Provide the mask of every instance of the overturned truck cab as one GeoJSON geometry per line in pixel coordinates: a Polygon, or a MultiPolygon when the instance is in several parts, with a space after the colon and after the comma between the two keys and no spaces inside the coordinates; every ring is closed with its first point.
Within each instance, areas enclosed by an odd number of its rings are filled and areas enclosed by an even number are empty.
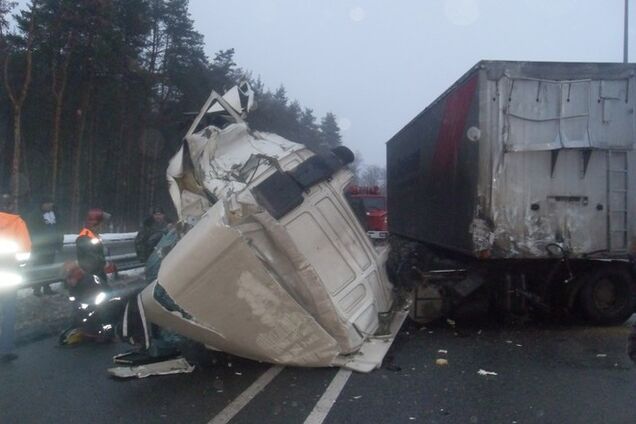
{"type": "Polygon", "coordinates": [[[140,294],[139,303],[145,320],[203,344],[208,348],[270,363],[312,367],[339,366],[366,372],[379,366],[406,314],[395,304],[392,288],[383,269],[387,252],[375,249],[345,199],[345,189],[353,176],[345,166],[353,160],[353,154],[343,146],[317,155],[304,146],[276,135],[251,130],[244,119],[253,102],[250,87],[243,83],[221,97],[213,92],[192,125],[168,168],[170,193],[179,215],[179,221],[189,228],[162,262],[157,279],[140,294]],[[225,125],[202,125],[203,120],[215,115],[215,122],[227,120],[225,125]]]}

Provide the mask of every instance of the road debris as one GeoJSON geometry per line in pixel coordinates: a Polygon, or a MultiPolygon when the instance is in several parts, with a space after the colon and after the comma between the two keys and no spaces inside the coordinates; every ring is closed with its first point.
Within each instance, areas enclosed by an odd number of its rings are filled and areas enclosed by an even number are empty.
{"type": "Polygon", "coordinates": [[[439,366],[447,366],[448,364],[448,360],[444,358],[438,358],[435,363],[439,366]]]}
{"type": "Polygon", "coordinates": [[[456,322],[453,320],[449,318],[447,319],[446,320],[446,321],[450,326],[454,328],[456,326],[456,322]]]}
{"type": "Polygon", "coordinates": [[[498,375],[498,373],[490,371],[487,371],[483,369],[479,369],[477,373],[478,374],[484,376],[489,376],[487,375],[496,376],[498,375]]]}
{"type": "Polygon", "coordinates": [[[176,359],[129,367],[117,367],[108,369],[108,373],[112,376],[118,378],[144,378],[149,376],[185,373],[190,373],[194,371],[195,366],[188,363],[188,361],[182,357],[176,359]]]}
{"type": "Polygon", "coordinates": [[[353,399],[357,400],[363,397],[361,396],[363,395],[359,395],[357,396],[353,396],[353,399]]]}
{"type": "Polygon", "coordinates": [[[448,351],[444,349],[440,349],[439,348],[438,353],[443,354],[447,354],[448,352],[448,351]]]}
{"type": "Polygon", "coordinates": [[[596,357],[599,358],[603,358],[607,357],[607,354],[597,354],[596,357]]]}

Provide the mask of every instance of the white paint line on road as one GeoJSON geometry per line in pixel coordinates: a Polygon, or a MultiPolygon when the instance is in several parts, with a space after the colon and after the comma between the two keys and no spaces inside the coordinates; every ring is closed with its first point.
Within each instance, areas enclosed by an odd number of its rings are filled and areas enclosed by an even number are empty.
{"type": "Polygon", "coordinates": [[[325,419],[332,408],[353,371],[345,369],[340,369],[331,382],[324,393],[315,406],[310,414],[304,422],[304,424],[321,424],[325,419]]]}
{"type": "Polygon", "coordinates": [[[208,424],[226,424],[237,414],[282,371],[285,368],[281,366],[273,366],[266,371],[244,391],[219,413],[214,418],[210,420],[208,424]]]}

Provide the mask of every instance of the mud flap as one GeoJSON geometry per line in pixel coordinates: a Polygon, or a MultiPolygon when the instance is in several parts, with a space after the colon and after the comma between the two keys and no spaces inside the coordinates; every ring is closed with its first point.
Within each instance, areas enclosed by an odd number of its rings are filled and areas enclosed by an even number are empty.
{"type": "Polygon", "coordinates": [[[112,376],[116,378],[126,379],[131,378],[145,378],[151,376],[190,373],[194,371],[195,366],[190,364],[184,357],[174,359],[135,366],[123,367],[116,367],[108,369],[108,373],[112,376]]]}

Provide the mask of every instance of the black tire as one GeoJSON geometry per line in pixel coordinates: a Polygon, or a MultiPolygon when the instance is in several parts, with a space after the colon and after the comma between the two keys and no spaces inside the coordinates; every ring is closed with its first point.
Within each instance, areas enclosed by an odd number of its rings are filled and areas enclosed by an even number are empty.
{"type": "Polygon", "coordinates": [[[624,323],[634,312],[634,283],[632,275],[623,267],[617,266],[613,267],[605,267],[592,272],[586,279],[579,294],[580,304],[585,317],[592,323],[604,325],[624,323]]]}

